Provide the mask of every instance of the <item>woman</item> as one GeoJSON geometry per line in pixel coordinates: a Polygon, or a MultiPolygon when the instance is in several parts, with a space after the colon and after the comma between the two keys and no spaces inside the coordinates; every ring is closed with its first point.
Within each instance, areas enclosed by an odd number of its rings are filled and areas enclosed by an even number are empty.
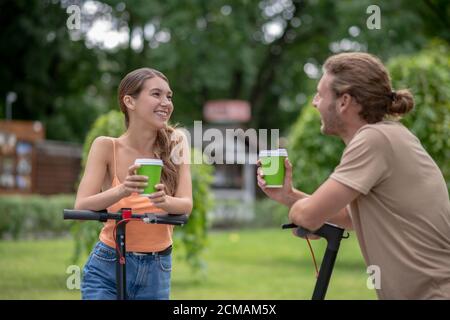
{"type": "MultiPolygon", "coordinates": [[[[75,205],[76,209],[97,211],[106,208],[108,212],[118,212],[122,208],[132,208],[135,214],[154,212],[166,212],[182,214],[189,214],[192,209],[192,189],[189,162],[189,149],[183,135],[167,124],[173,111],[172,94],[168,80],[161,72],[148,68],[141,68],[131,72],[121,81],[118,92],[119,105],[125,116],[126,132],[118,138],[99,137],[94,140],[89,153],[84,174],[79,187],[75,205]],[[139,195],[147,184],[147,177],[135,174],[139,166],[134,164],[136,158],[160,158],[164,164],[161,176],[161,183],[156,185],[157,191],[147,197],[139,195]],[[174,149],[179,150],[182,161],[174,157],[174,149]]],[[[146,224],[139,221],[130,221],[127,225],[127,295],[129,299],[169,299],[170,287],[172,237],[173,226],[146,224]]],[[[116,280],[115,268],[116,260],[115,241],[113,237],[114,221],[108,221],[104,225],[99,237],[99,241],[94,248],[85,266],[81,290],[83,299],[116,299],[116,280]]]]}

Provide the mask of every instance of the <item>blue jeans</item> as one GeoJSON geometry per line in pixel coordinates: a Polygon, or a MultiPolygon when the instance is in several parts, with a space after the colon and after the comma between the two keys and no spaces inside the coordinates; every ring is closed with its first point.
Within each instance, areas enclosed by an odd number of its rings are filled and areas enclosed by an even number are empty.
{"type": "MultiPolygon", "coordinates": [[[[168,300],[170,292],[170,282],[172,262],[171,254],[163,256],[159,255],[136,255],[132,253],[126,253],[126,276],[127,298],[135,300],[168,300]]],[[[83,278],[81,286],[82,300],[111,300],[117,298],[116,283],[116,250],[99,241],[93,249],[83,270],[83,278]]]]}

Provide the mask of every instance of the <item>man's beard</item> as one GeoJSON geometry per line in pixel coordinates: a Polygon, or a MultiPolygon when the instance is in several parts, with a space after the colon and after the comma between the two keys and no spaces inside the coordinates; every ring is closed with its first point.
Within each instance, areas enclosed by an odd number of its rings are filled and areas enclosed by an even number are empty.
{"type": "Polygon", "coordinates": [[[326,135],[334,135],[338,136],[341,132],[343,129],[343,124],[336,110],[336,100],[333,100],[327,107],[325,112],[322,116],[322,121],[321,132],[326,135]]]}

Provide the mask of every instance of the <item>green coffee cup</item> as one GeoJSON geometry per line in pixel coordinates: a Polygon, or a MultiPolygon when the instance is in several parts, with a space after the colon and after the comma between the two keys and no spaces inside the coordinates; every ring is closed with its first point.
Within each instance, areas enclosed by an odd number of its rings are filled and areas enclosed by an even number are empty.
{"type": "Polygon", "coordinates": [[[271,188],[281,188],[284,184],[285,171],[285,167],[284,163],[287,156],[287,149],[278,149],[276,150],[260,150],[259,156],[261,163],[262,171],[264,175],[263,178],[266,183],[266,187],[271,188]]]}
{"type": "Polygon", "coordinates": [[[143,158],[135,160],[135,164],[139,164],[141,166],[136,170],[138,175],[148,176],[148,185],[140,195],[143,196],[147,196],[157,191],[155,188],[155,185],[160,183],[161,174],[162,170],[163,164],[162,160],[158,159],[150,159],[143,158]]]}

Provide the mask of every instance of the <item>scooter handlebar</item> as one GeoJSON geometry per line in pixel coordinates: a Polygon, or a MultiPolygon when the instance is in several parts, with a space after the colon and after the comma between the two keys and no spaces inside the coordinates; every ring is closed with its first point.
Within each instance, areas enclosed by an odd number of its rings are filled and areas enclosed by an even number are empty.
{"type": "Polygon", "coordinates": [[[78,210],[64,209],[64,220],[91,220],[100,221],[102,213],[102,212],[93,211],[87,210],[78,210]]]}
{"type": "MultiPolygon", "coordinates": [[[[122,213],[109,213],[104,210],[102,211],[78,210],[68,209],[64,209],[64,220],[91,220],[105,222],[108,220],[122,220],[122,213]]],[[[184,214],[163,214],[148,213],[144,214],[132,214],[130,218],[141,219],[143,222],[151,224],[162,224],[179,225],[183,225],[187,223],[188,219],[188,215],[184,214]]]]}
{"type": "Polygon", "coordinates": [[[347,238],[348,236],[343,237],[344,229],[338,226],[328,223],[326,223],[319,228],[319,229],[315,231],[311,231],[305,228],[296,225],[291,223],[292,224],[286,224],[282,225],[283,229],[293,228],[297,228],[297,236],[303,237],[309,234],[313,234],[322,237],[326,239],[328,243],[328,247],[336,251],[339,246],[340,240],[343,238],[347,238]]]}
{"type": "Polygon", "coordinates": [[[188,217],[186,214],[146,214],[143,216],[143,220],[145,223],[156,224],[164,224],[179,225],[183,225],[187,223],[188,217]]]}

